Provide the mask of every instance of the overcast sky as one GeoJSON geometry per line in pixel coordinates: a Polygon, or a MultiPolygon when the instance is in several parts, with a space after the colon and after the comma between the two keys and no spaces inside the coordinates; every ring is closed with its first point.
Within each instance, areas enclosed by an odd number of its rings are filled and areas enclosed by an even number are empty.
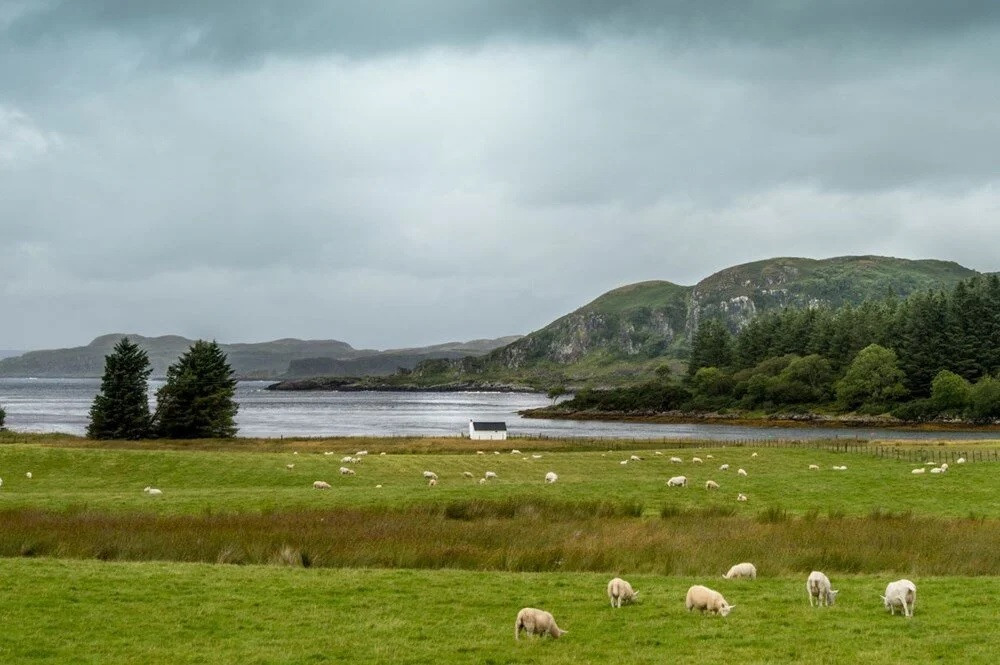
{"type": "Polygon", "coordinates": [[[0,350],[76,346],[106,332],[173,333],[230,342],[290,337],[342,339],[357,347],[386,348],[530,332],[616,286],[651,278],[691,284],[723,267],[766,257],[869,254],[948,259],[985,272],[1000,268],[1000,4],[989,0],[797,1],[385,0],[366,2],[227,0],[0,0],[0,350]]]}

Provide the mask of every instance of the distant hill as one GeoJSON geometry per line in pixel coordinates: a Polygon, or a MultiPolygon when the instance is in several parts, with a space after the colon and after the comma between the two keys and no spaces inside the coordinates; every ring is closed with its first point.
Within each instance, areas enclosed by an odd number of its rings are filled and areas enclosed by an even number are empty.
{"type": "MultiPolygon", "coordinates": [[[[434,358],[458,358],[470,355],[480,355],[511,342],[518,337],[506,337],[496,340],[476,340],[469,342],[454,342],[428,347],[391,351],[359,350],[342,341],[283,339],[260,343],[221,344],[237,376],[245,378],[276,378],[317,376],[319,368],[334,368],[348,376],[389,374],[400,368],[409,369],[421,361],[434,358]]],[[[87,346],[64,349],[34,351],[0,360],[0,377],[100,377],[103,373],[105,357],[125,334],[117,333],[97,337],[87,346]]],[[[174,335],[151,337],[129,334],[129,338],[146,350],[153,366],[153,376],[164,376],[168,366],[195,341],[174,335]]]]}
{"type": "Polygon", "coordinates": [[[469,379],[531,383],[540,387],[564,382],[569,385],[613,385],[649,378],[656,367],[666,364],[680,368],[700,319],[721,318],[734,333],[759,314],[788,307],[833,306],[892,296],[903,298],[920,289],[948,288],[979,273],[953,262],[868,256],[850,256],[827,259],[777,258],[735,266],[716,273],[689,287],[662,281],[641,282],[609,291],[588,304],[513,343],[478,358],[421,363],[408,379],[425,384],[469,379]]]}
{"type": "Polygon", "coordinates": [[[22,355],[25,351],[13,350],[8,350],[0,349],[0,359],[22,355]]]}

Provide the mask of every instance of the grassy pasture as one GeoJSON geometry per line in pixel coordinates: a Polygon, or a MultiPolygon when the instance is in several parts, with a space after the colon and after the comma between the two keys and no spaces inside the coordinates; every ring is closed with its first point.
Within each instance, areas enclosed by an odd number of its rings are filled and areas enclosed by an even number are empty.
{"type": "Polygon", "coordinates": [[[751,518],[770,508],[797,514],[866,515],[876,511],[922,516],[1000,518],[998,463],[953,464],[948,474],[913,476],[910,472],[918,464],[857,454],[810,449],[768,448],[752,459],[753,447],[659,446],[662,456],[647,448],[565,452],[529,442],[512,442],[504,448],[519,447],[523,454],[430,453],[377,455],[393,448],[390,441],[360,439],[352,448],[367,447],[371,453],[356,468],[356,476],[339,475],[344,446],[338,451],[319,443],[297,451],[235,453],[215,450],[162,450],[153,448],[67,447],[32,443],[0,446],[0,510],[29,508],[52,510],[83,509],[106,512],[150,512],[162,515],[273,511],[359,507],[392,509],[472,500],[589,503],[596,501],[639,507],[649,517],[672,511],[715,509],[751,518]],[[665,480],[675,474],[689,477],[688,488],[666,488],[665,480]],[[429,489],[421,475],[423,470],[433,470],[441,476],[439,486],[429,489]],[[163,489],[164,496],[154,500],[141,492],[147,484],[163,489]],[[328,480],[334,489],[322,492],[311,489],[313,480],[328,480]],[[488,469],[497,472],[498,479],[481,486],[477,481],[488,469]],[[552,486],[542,483],[547,471],[556,471],[560,480],[552,486]],[[710,493],[703,488],[707,478],[719,482],[721,490],[710,493]],[[634,453],[644,457],[643,462],[618,463],[634,453]],[[747,503],[734,502],[740,491],[750,497],[747,503]],[[683,457],[684,464],[670,464],[669,456],[683,457]],[[736,468],[746,468],[748,477],[737,477],[736,468]],[[717,469],[724,461],[732,466],[726,473],[717,469]],[[848,465],[848,471],[832,471],[833,465],[848,465]],[[694,455],[705,460],[700,465],[689,462],[694,455]],[[820,471],[808,471],[809,464],[819,464],[820,471]],[[463,478],[463,471],[472,472],[474,479],[463,478]]]}
{"type": "Polygon", "coordinates": [[[833,577],[841,596],[834,608],[810,609],[804,590],[804,575],[733,582],[717,579],[628,575],[643,600],[639,605],[612,610],[604,592],[609,573],[493,573],[454,571],[315,569],[163,563],[110,563],[86,561],[0,559],[0,575],[4,580],[0,613],[0,662],[101,664],[162,663],[487,663],[559,664],[616,662],[624,658],[631,663],[703,663],[714,654],[734,663],[831,663],[996,662],[996,610],[989,600],[1000,594],[1000,578],[917,578],[918,598],[914,619],[890,616],[878,598],[890,578],[882,576],[833,577]],[[548,608],[568,634],[561,639],[513,639],[513,619],[521,606],[548,608]],[[708,582],[737,606],[728,618],[690,614],[683,607],[683,597],[689,584],[708,582]]]}

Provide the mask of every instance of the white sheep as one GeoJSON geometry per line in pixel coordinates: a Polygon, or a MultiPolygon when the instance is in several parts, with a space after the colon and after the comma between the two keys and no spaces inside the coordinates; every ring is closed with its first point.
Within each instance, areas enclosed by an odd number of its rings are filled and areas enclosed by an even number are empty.
{"type": "Polygon", "coordinates": [[[835,466],[834,465],[833,470],[843,471],[846,471],[848,467],[845,465],[841,465],[839,466],[835,466]]]}
{"type": "Polygon", "coordinates": [[[960,457],[954,461],[956,461],[956,464],[962,464],[966,463],[966,459],[964,457],[960,457]]]}
{"type": "Polygon", "coordinates": [[[626,465],[628,464],[628,460],[622,460],[618,463],[620,463],[620,465],[626,465]]]}
{"type": "Polygon", "coordinates": [[[480,478],[477,482],[481,485],[487,484],[485,483],[487,482],[485,478],[480,478]]]}
{"type": "Polygon", "coordinates": [[[326,456],[328,456],[336,454],[334,451],[325,451],[323,454],[326,456]]]}
{"type": "Polygon", "coordinates": [[[1,477],[0,479],[0,487],[2,487],[3,483],[3,481],[1,477]]]}
{"type": "Polygon", "coordinates": [[[511,452],[511,454],[516,455],[520,455],[522,454],[520,450],[516,449],[512,449],[511,452]]]}
{"type": "Polygon", "coordinates": [[[488,480],[496,479],[497,478],[497,474],[495,472],[491,471],[486,471],[484,475],[484,478],[488,480]]]}
{"type": "Polygon", "coordinates": [[[434,480],[438,479],[438,475],[434,472],[430,471],[424,471],[422,475],[426,479],[434,479],[434,480]]]}
{"type": "Polygon", "coordinates": [[[720,465],[719,470],[721,471],[725,471],[729,470],[730,466],[727,462],[724,464],[720,465]]]}
{"type": "Polygon", "coordinates": [[[532,454],[531,457],[533,459],[541,459],[543,455],[539,454],[532,454]]]}
{"type": "Polygon", "coordinates": [[[669,462],[678,464],[683,463],[682,459],[678,457],[670,457],[670,458],[669,462]]]}
{"type": "Polygon", "coordinates": [[[555,639],[569,632],[558,627],[551,613],[543,610],[532,608],[523,608],[518,612],[515,623],[515,639],[519,640],[522,629],[527,635],[538,635],[543,636],[547,634],[555,639]]]}
{"type": "Polygon", "coordinates": [[[751,458],[755,458],[758,457],[758,453],[757,452],[753,452],[751,455],[751,458]]]}
{"type": "Polygon", "coordinates": [[[916,588],[914,583],[906,579],[901,579],[894,582],[889,583],[886,589],[885,595],[881,596],[885,608],[889,609],[894,616],[896,606],[901,606],[905,616],[912,617],[915,604],[916,588]]]}
{"type": "Polygon", "coordinates": [[[924,467],[919,467],[919,468],[912,469],[911,474],[917,475],[924,474],[926,470],[924,467]]]}
{"type": "Polygon", "coordinates": [[[742,493],[739,493],[736,500],[739,502],[744,502],[748,501],[748,499],[746,495],[742,493]]]}
{"type": "Polygon", "coordinates": [[[694,585],[689,588],[686,596],[685,605],[688,611],[696,609],[702,612],[716,613],[724,617],[728,615],[735,605],[730,605],[720,593],[702,585],[694,585]]]}
{"type": "Polygon", "coordinates": [[[473,478],[474,476],[475,475],[468,471],[464,471],[462,475],[467,478],[473,478]]]}
{"type": "Polygon", "coordinates": [[[820,468],[820,466],[815,464],[810,464],[808,468],[810,469],[808,470],[819,470],[820,468]]]}
{"type": "Polygon", "coordinates": [[[496,455],[500,455],[500,451],[495,450],[494,452],[493,450],[493,454],[496,455]]]}
{"type": "Polygon", "coordinates": [[[687,486],[687,478],[684,476],[676,476],[670,478],[667,482],[667,487],[674,487],[687,486]]]}
{"type": "Polygon", "coordinates": [[[706,490],[718,490],[721,486],[713,480],[707,480],[705,484],[706,490]]]}
{"type": "Polygon", "coordinates": [[[707,454],[706,457],[708,459],[714,459],[714,455],[710,454],[707,454]]]}
{"type": "Polygon", "coordinates": [[[370,453],[366,450],[356,451],[355,455],[359,457],[364,456],[366,456],[370,453]]]}
{"type": "Polygon", "coordinates": [[[940,469],[941,467],[942,471],[948,471],[946,470],[950,467],[949,466],[947,462],[940,464],[940,469]]]}
{"type": "Polygon", "coordinates": [[[701,458],[697,457],[692,457],[692,463],[696,463],[699,464],[703,463],[703,460],[701,458]]]}
{"type": "Polygon", "coordinates": [[[944,473],[944,469],[940,467],[935,467],[928,470],[932,474],[939,474],[944,473]]]}
{"type": "Polygon", "coordinates": [[[809,596],[810,606],[813,607],[813,598],[817,599],[817,606],[830,606],[834,604],[837,595],[839,591],[833,590],[830,580],[824,573],[817,571],[812,571],[807,579],[807,592],[809,596]]]}
{"type": "Polygon", "coordinates": [[[429,487],[433,487],[437,485],[438,483],[438,479],[436,478],[430,478],[428,481],[428,485],[429,487]]]}
{"type": "Polygon", "coordinates": [[[355,471],[352,469],[345,467],[340,467],[339,472],[343,475],[355,475],[355,471]]]}
{"type": "Polygon", "coordinates": [[[740,476],[746,477],[748,475],[746,471],[742,468],[737,469],[737,474],[740,476]]]}
{"type": "Polygon", "coordinates": [[[290,463],[291,464],[286,464],[286,468],[287,470],[291,470],[294,469],[295,465],[290,463]]]}
{"type": "Polygon", "coordinates": [[[476,454],[481,455],[485,455],[485,451],[481,450],[477,450],[476,453],[476,454]]]}
{"type": "Polygon", "coordinates": [[[151,496],[162,496],[163,492],[160,489],[146,486],[143,491],[151,496]]]}
{"type": "Polygon", "coordinates": [[[554,483],[558,480],[558,475],[554,472],[549,471],[545,476],[545,483],[554,483]]]}
{"type": "Polygon", "coordinates": [[[25,473],[27,479],[32,479],[33,475],[32,472],[29,471],[25,473]]]}
{"type": "Polygon", "coordinates": [[[388,454],[384,451],[383,451],[378,454],[381,456],[385,456],[388,454]]]}
{"type": "Polygon", "coordinates": [[[654,455],[662,456],[664,454],[660,451],[654,451],[654,455]]]}
{"type": "Polygon", "coordinates": [[[643,458],[642,458],[634,454],[630,456],[629,460],[632,461],[642,461],[643,458]]]}
{"type": "Polygon", "coordinates": [[[313,482],[313,488],[318,490],[322,490],[331,489],[331,485],[324,481],[318,480],[313,482]]]}
{"type": "Polygon", "coordinates": [[[607,588],[607,592],[612,607],[620,608],[623,604],[633,603],[638,601],[638,592],[634,590],[628,582],[620,578],[616,577],[609,581],[607,588]]]}
{"type": "Polygon", "coordinates": [[[724,579],[743,579],[747,578],[752,580],[756,580],[757,572],[756,568],[752,563],[746,562],[742,562],[731,567],[726,574],[722,575],[724,579]]]}
{"type": "Polygon", "coordinates": [[[354,459],[352,456],[343,456],[340,461],[343,463],[352,463],[354,459]]]}

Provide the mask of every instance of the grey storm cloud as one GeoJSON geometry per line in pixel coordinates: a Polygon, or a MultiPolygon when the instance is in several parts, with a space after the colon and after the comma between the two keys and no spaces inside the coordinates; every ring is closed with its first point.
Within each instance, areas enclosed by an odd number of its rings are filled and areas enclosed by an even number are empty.
{"type": "Polygon", "coordinates": [[[249,341],[287,336],[337,338],[365,347],[403,346],[531,331],[614,286],[647,278],[691,283],[726,265],[778,255],[876,254],[951,259],[981,270],[998,270],[1000,107],[1000,4],[991,2],[511,2],[456,0],[433,2],[90,1],[13,0],[0,6],[0,311],[18,314],[0,333],[0,348],[64,347],[117,330],[249,341]]]}

